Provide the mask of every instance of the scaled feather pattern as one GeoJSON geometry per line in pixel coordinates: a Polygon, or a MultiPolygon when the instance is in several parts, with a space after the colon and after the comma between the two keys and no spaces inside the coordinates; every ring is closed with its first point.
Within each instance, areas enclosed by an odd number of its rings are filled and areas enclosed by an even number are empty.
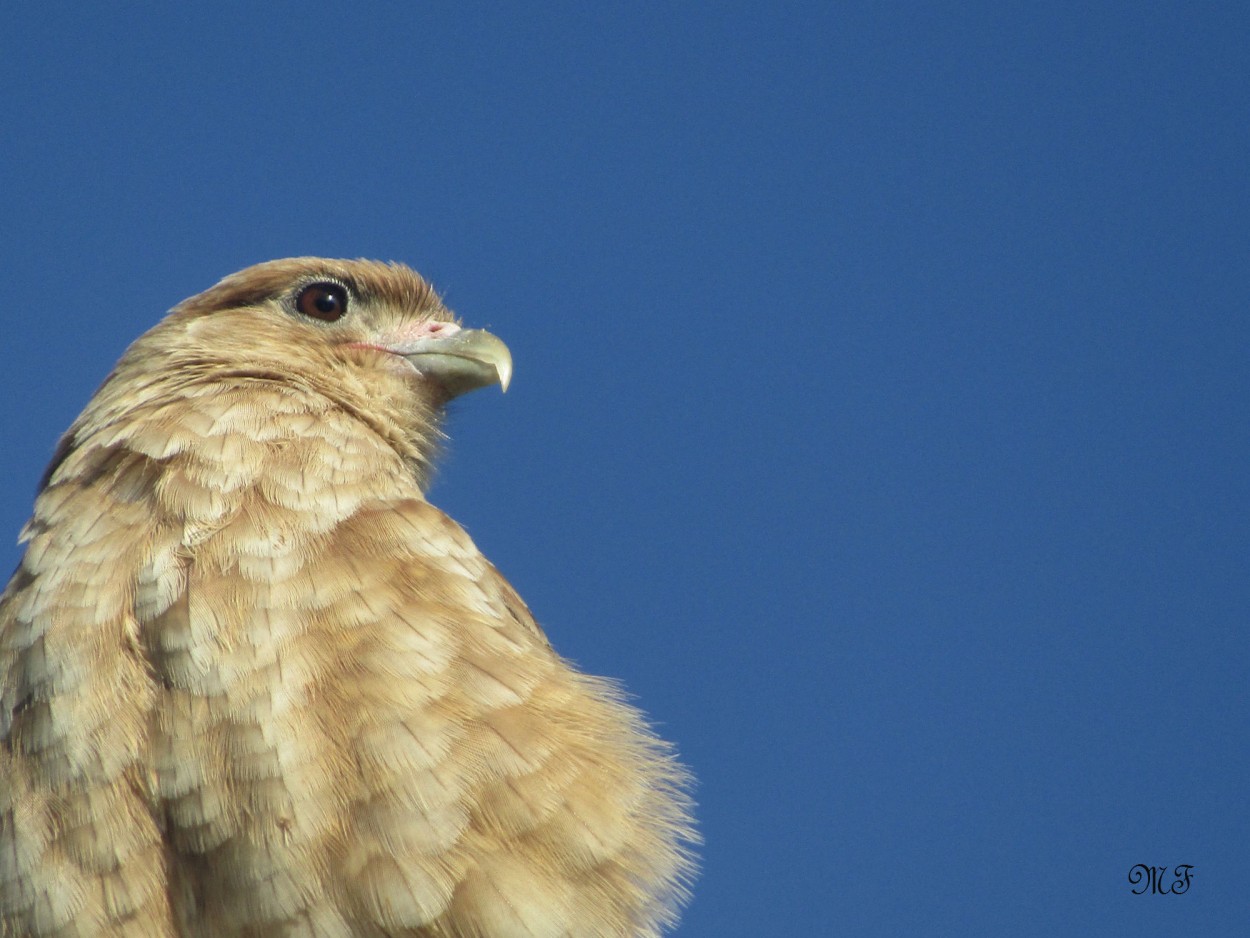
{"type": "Polygon", "coordinates": [[[0,600],[0,934],[29,936],[213,936],[449,936],[536,938],[657,935],[673,924],[691,879],[693,832],[686,772],[611,682],[579,673],[552,650],[529,610],[459,526],[427,501],[424,493],[447,400],[470,389],[509,382],[512,360],[498,338],[460,325],[424,280],[403,265],[299,258],[252,266],[181,304],[130,348],[61,441],[22,535],[26,553],[0,600]]]}

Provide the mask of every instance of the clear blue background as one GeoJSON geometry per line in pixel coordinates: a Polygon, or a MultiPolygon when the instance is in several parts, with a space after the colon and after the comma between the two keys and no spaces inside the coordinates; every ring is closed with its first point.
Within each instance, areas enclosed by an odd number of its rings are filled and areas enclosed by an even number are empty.
{"type": "Polygon", "coordinates": [[[514,390],[471,395],[452,414],[453,445],[432,493],[515,583],[562,651],[591,671],[621,676],[697,773],[705,862],[681,935],[1245,935],[1250,834],[1247,679],[1250,405],[1250,8],[1243,3],[998,3],[620,4],[21,4],[6,12],[0,70],[0,260],[4,274],[0,377],[4,480],[0,530],[16,535],[52,445],[127,344],[175,302],[256,261],[301,253],[405,260],[426,274],[467,321],[496,329],[516,354],[514,390]],[[1188,895],[1132,896],[1127,875],[1134,863],[1195,865],[1188,895]]]}

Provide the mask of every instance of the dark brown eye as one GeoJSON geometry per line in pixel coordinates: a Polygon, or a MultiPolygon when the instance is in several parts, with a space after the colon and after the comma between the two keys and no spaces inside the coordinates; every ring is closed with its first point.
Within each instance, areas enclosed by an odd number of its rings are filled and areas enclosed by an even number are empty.
{"type": "Polygon", "coordinates": [[[324,321],[331,322],[338,320],[348,311],[348,295],[346,289],[339,284],[331,282],[311,284],[301,289],[296,298],[296,308],[303,315],[324,321]]]}

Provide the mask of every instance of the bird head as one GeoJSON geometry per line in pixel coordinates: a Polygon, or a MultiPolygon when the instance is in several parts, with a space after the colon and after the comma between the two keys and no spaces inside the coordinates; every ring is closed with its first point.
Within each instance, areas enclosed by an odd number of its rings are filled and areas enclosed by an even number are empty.
{"type": "MultiPolygon", "coordinates": [[[[470,390],[498,383],[506,391],[513,367],[507,346],[488,331],[463,328],[425,280],[403,264],[306,258],[295,258],[259,264],[227,277],[212,288],[175,306],[171,320],[200,321],[189,331],[219,333],[236,325],[244,331],[239,338],[278,339],[288,357],[296,344],[314,353],[319,365],[345,363],[352,367],[379,368],[416,382],[430,399],[441,403],[470,390]]],[[[262,341],[258,352],[272,352],[272,346],[262,341]]],[[[230,343],[234,355],[239,353],[238,343],[230,343]]]]}
{"type": "Polygon", "coordinates": [[[62,445],[121,416],[131,402],[111,389],[142,387],[148,400],[204,393],[206,388],[255,382],[285,385],[294,392],[319,395],[354,413],[381,435],[424,477],[441,440],[440,423],[447,402],[465,392],[497,383],[505,391],[511,378],[511,357],[505,344],[487,331],[463,328],[427,282],[404,264],[303,257],[266,262],[230,275],[211,288],[178,304],[169,315],[130,347],[62,445]]]}

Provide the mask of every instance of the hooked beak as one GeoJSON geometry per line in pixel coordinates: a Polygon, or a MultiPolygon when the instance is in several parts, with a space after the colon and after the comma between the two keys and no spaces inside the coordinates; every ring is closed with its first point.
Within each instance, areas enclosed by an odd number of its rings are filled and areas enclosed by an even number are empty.
{"type": "Polygon", "coordinates": [[[490,332],[476,329],[471,330],[459,329],[448,334],[433,335],[415,340],[405,346],[401,354],[420,372],[430,378],[441,387],[449,399],[482,387],[499,384],[503,392],[507,390],[512,376],[512,362],[510,353],[504,342],[490,332]]]}

